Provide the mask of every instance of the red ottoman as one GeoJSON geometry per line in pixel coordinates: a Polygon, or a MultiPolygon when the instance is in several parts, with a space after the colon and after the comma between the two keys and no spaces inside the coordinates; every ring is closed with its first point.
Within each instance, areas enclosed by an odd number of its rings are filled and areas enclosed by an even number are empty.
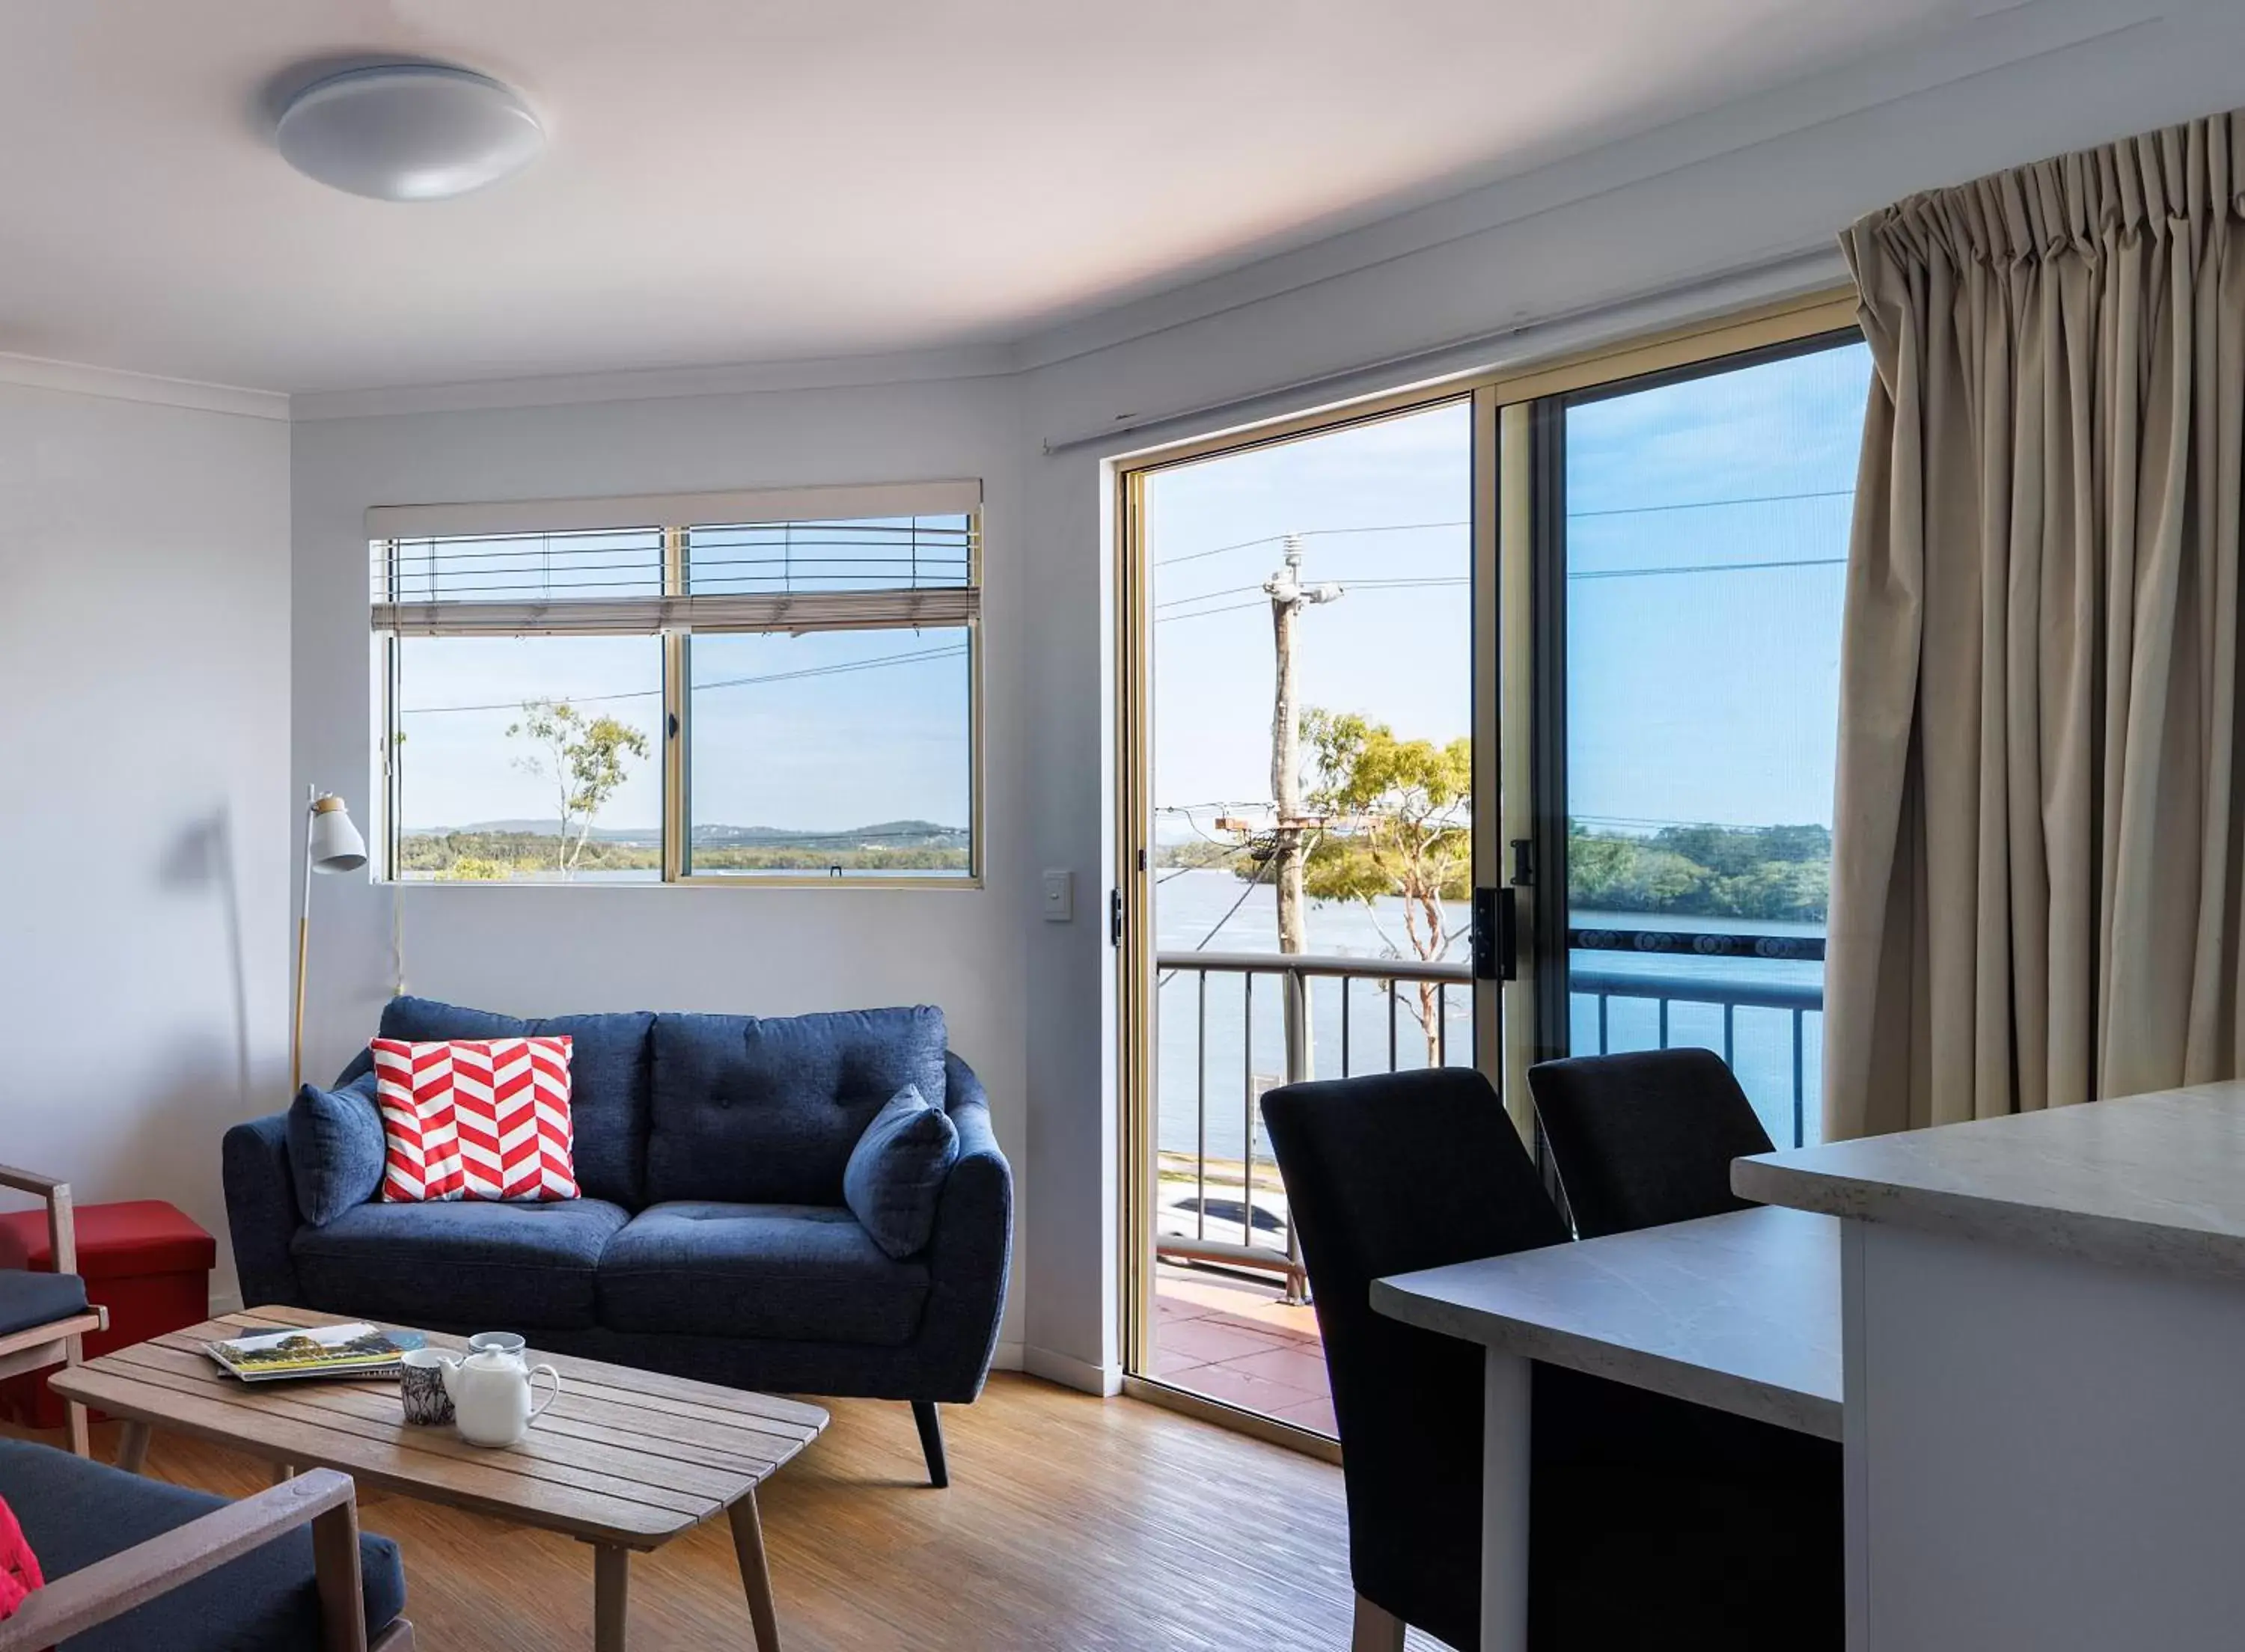
{"type": "MultiPolygon", "coordinates": [[[[84,1339],[88,1357],[198,1324],[208,1317],[208,1276],[216,1262],[214,1238],[169,1203],[158,1200],[78,1206],[74,1213],[78,1271],[85,1278],[89,1300],[108,1308],[109,1329],[84,1339]]],[[[0,1215],[0,1268],[51,1269],[53,1262],[44,1209],[0,1215]]],[[[47,1429],[63,1426],[64,1403],[47,1389],[44,1371],[15,1377],[0,1385],[0,1403],[17,1422],[47,1429]]]]}

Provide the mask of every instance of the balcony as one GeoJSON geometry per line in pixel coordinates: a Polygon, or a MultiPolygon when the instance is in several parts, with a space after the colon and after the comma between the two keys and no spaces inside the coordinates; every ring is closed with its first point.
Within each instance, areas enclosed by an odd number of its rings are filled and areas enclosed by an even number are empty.
{"type": "MultiPolygon", "coordinates": [[[[1155,1230],[1156,1317],[1150,1375],[1190,1391],[1328,1434],[1333,1431],[1320,1348],[1285,1191],[1256,1110],[1263,1092],[1283,1082],[1471,1062],[1471,975],[1463,965],[1342,956],[1164,951],[1156,957],[1160,1002],[1155,1230]]],[[[1580,1054],[1695,1044],[1719,1050],[1739,1075],[1775,1142],[1800,1146],[1814,1138],[1823,1000],[1821,937],[1584,927],[1570,931],[1572,1046],[1580,1054]]]]}

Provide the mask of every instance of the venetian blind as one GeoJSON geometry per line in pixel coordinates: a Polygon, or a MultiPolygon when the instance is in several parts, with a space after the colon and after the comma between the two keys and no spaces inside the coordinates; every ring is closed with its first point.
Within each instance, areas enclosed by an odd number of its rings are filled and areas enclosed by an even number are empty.
{"type": "Polygon", "coordinates": [[[499,636],[895,629],[960,626],[980,618],[980,483],[956,482],[507,504],[379,507],[368,512],[373,629],[400,635],[499,636]]]}

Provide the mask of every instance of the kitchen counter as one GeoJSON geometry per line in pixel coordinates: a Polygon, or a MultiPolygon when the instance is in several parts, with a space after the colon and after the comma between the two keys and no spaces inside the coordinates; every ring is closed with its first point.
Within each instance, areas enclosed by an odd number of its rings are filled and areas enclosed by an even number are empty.
{"type": "Polygon", "coordinates": [[[2245,1081],[2228,1082],[1997,1118],[1739,1160],[1733,1167],[1733,1187],[1743,1197],[1833,1215],[1909,1226],[1957,1237],[2040,1247],[2086,1261],[2201,1273],[2245,1281],[2245,1081]]]}
{"type": "Polygon", "coordinates": [[[2230,1649],[2245,1643],[2245,1567],[2238,1566],[2238,1487],[2245,1485],[2245,1083],[2226,1082],[1743,1159],[1733,1163],[1732,1185],[1742,1196],[1839,1219],[1848,1642],[1852,1652],[2111,1652],[2112,1648],[2230,1649]]]}

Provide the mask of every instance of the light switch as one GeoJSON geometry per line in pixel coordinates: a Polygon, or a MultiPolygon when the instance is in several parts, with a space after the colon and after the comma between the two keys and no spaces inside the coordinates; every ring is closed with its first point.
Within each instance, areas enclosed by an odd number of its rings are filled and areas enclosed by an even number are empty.
{"type": "Polygon", "coordinates": [[[1066,923],[1073,920],[1073,873],[1065,870],[1048,870],[1042,875],[1041,895],[1041,916],[1046,922],[1066,923]]]}

